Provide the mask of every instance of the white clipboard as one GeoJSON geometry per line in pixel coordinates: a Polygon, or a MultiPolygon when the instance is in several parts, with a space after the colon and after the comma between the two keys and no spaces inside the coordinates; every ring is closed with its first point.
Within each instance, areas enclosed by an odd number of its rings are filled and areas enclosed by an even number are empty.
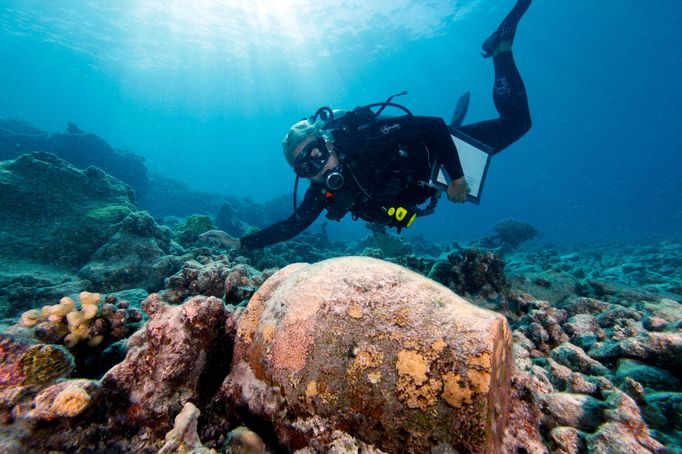
{"type": "MultiPolygon", "coordinates": [[[[457,149],[458,155],[469,190],[467,196],[467,201],[477,205],[480,203],[481,196],[492,154],[492,149],[476,140],[457,130],[451,128],[450,131],[452,139],[457,149]]],[[[430,185],[435,188],[445,192],[452,181],[452,180],[438,160],[432,168],[430,185]]]]}

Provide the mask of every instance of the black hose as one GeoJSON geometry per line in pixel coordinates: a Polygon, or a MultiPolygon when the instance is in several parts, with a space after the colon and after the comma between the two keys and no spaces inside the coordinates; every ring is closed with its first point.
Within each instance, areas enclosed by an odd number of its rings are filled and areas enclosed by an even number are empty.
{"type": "Polygon", "coordinates": [[[299,177],[297,174],[296,176],[293,195],[293,205],[294,213],[298,219],[299,217],[300,219],[297,208],[297,191],[298,187],[299,177]]]}

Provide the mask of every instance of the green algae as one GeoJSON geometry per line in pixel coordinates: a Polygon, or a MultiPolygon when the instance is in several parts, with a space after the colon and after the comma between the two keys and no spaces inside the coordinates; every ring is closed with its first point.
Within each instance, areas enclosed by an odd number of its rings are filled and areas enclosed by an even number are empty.
{"type": "Polygon", "coordinates": [[[105,224],[117,223],[123,220],[127,215],[131,213],[131,209],[129,207],[122,205],[109,205],[107,206],[93,209],[86,214],[86,218],[90,221],[105,224]]]}

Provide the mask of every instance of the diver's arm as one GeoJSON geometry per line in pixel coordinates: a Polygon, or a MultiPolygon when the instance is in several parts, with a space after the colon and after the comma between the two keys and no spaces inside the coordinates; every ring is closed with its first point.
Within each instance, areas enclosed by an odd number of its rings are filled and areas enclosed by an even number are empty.
{"type": "Polygon", "coordinates": [[[243,248],[256,249],[290,239],[302,232],[314,222],[324,208],[324,200],[322,192],[319,185],[311,184],[305,194],[304,199],[298,209],[298,215],[295,213],[286,219],[257,232],[241,237],[240,244],[243,248]]]}

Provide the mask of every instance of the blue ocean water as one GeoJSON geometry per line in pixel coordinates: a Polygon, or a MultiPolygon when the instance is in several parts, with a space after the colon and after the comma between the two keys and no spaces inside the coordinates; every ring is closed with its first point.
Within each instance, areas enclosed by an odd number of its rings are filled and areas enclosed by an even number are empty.
{"type": "MultiPolygon", "coordinates": [[[[493,78],[492,63],[479,57],[480,45],[514,3],[510,0],[427,1],[393,0],[332,2],[304,0],[124,0],[113,2],[86,0],[41,1],[1,0],[0,5],[0,116],[23,120],[48,131],[62,131],[69,120],[107,140],[114,147],[128,149],[144,157],[150,169],[187,182],[194,189],[251,197],[260,202],[292,192],[293,174],[282,157],[280,142],[290,125],[325,104],[344,109],[382,100],[405,89],[410,95],[399,99],[418,114],[449,117],[459,95],[468,90],[473,94],[467,123],[496,117],[491,95],[493,78]]],[[[494,158],[481,206],[461,206],[442,201],[436,214],[420,220],[410,231],[437,241],[464,241],[486,235],[499,219],[514,218],[532,223],[551,241],[566,242],[679,238],[682,227],[681,141],[680,136],[682,93],[678,78],[682,68],[682,3],[670,0],[654,2],[536,0],[521,23],[513,50],[527,88],[534,125],[525,137],[494,158]]],[[[340,235],[361,235],[365,227],[349,220],[329,228],[340,235]]]]}

